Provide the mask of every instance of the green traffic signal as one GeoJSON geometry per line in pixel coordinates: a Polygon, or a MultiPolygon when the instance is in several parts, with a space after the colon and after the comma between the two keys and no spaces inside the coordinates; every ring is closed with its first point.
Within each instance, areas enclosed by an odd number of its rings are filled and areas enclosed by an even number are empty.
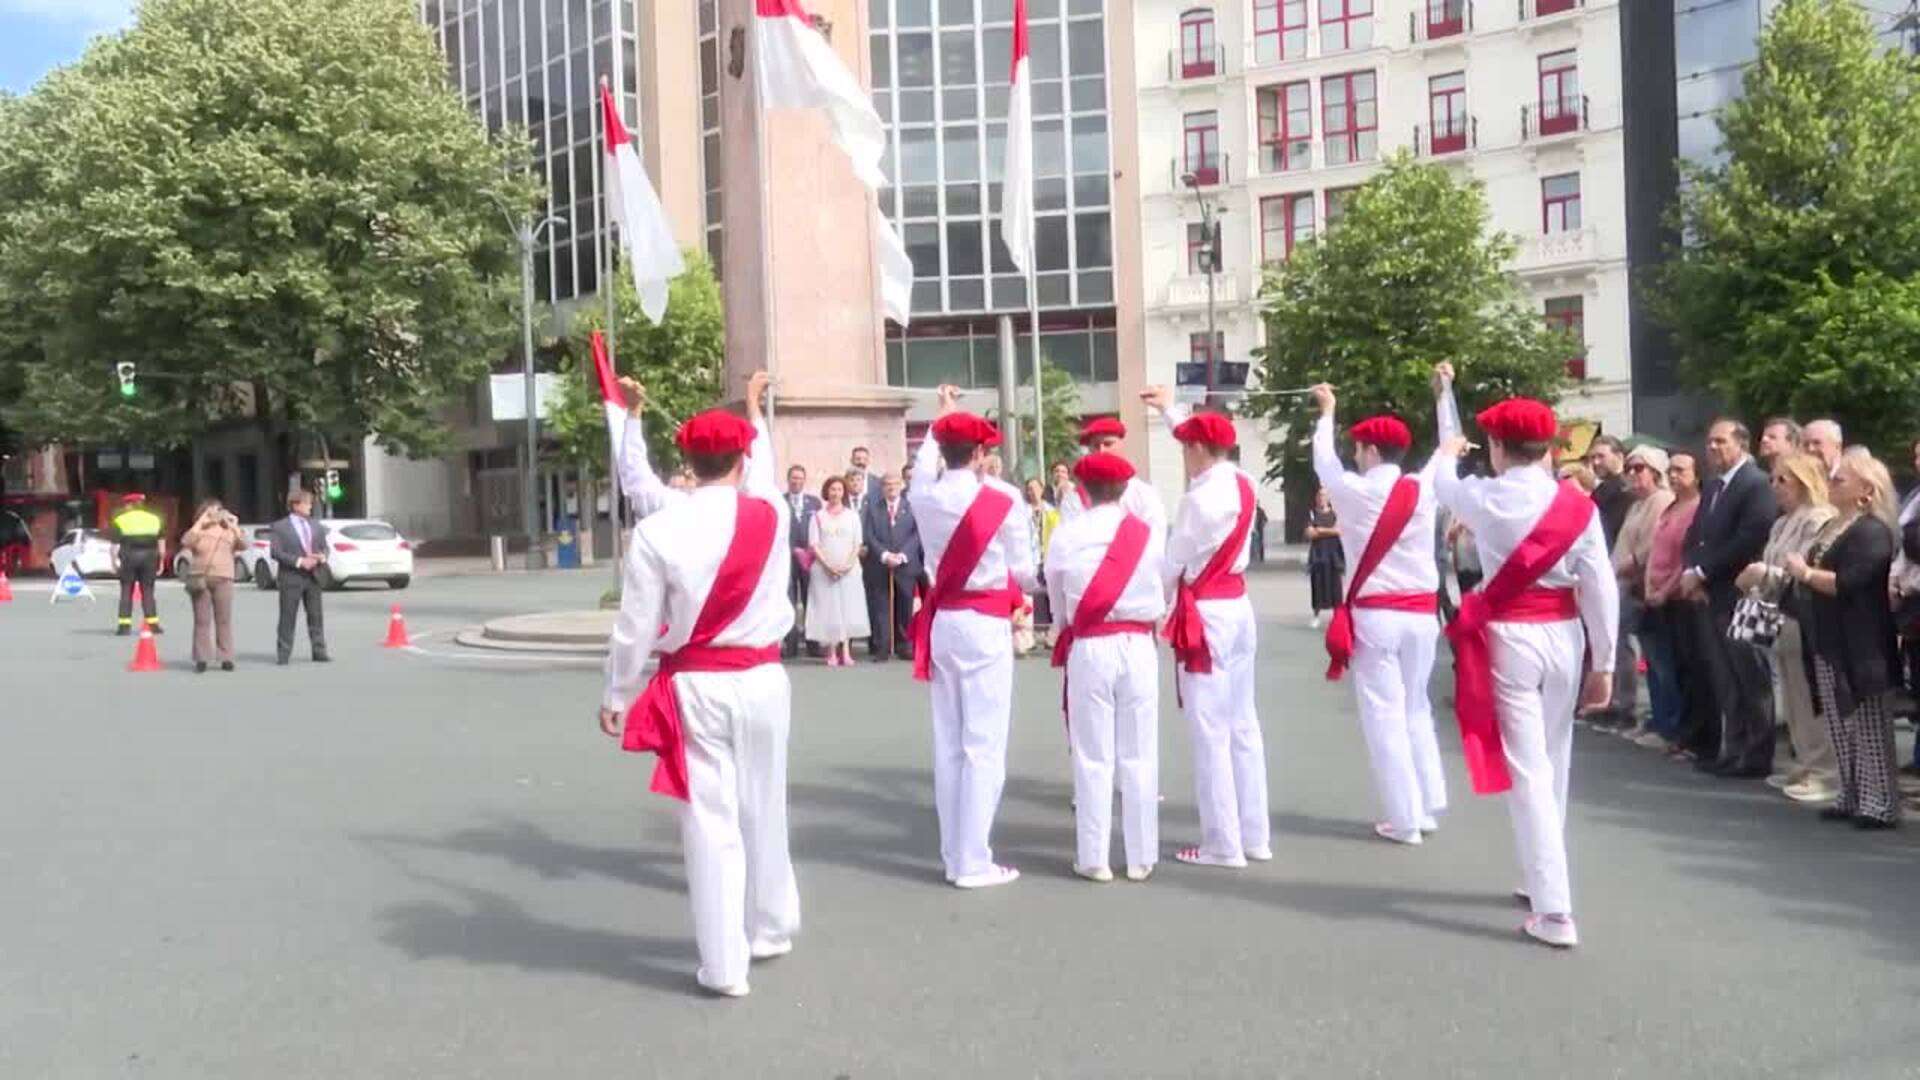
{"type": "Polygon", "coordinates": [[[120,393],[123,398],[131,398],[135,397],[137,391],[135,385],[131,382],[123,382],[120,387],[120,393]]]}
{"type": "Polygon", "coordinates": [[[332,502],[340,501],[343,497],[344,493],[344,488],[338,484],[334,484],[327,487],[326,492],[328,500],[332,502]]]}

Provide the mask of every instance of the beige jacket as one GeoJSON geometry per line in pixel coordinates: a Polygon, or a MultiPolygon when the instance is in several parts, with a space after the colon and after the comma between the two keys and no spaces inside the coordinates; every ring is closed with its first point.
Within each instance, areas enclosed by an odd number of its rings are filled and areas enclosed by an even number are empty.
{"type": "Polygon", "coordinates": [[[1661,486],[1644,498],[1636,501],[1629,509],[1613,547],[1612,560],[1617,578],[1637,595],[1642,595],[1656,527],[1664,511],[1673,504],[1675,497],[1671,490],[1661,486]]]}
{"type": "Polygon", "coordinates": [[[204,527],[199,521],[182,536],[182,547],[189,555],[193,572],[207,578],[231,580],[234,576],[234,565],[237,554],[245,548],[246,538],[238,527],[223,525],[204,527]]]}

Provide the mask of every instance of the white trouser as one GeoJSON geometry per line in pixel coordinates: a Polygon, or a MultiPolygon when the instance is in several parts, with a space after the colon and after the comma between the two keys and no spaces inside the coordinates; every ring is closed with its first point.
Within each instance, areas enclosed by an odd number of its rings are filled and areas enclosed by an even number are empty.
{"type": "Polygon", "coordinates": [[[1085,869],[1110,865],[1112,806],[1116,775],[1121,797],[1121,820],[1127,866],[1148,868],[1156,863],[1158,850],[1158,732],[1159,666],[1152,635],[1129,633],[1075,640],[1066,664],[1069,739],[1073,762],[1077,836],[1076,865],[1085,869]]]}
{"type": "Polygon", "coordinates": [[[1565,837],[1572,730],[1582,673],[1586,639],[1577,619],[1551,623],[1493,623],[1489,633],[1496,712],[1513,787],[1506,795],[1523,879],[1535,913],[1572,914],[1572,907],[1565,837]]]}
{"type": "Polygon", "coordinates": [[[786,944],[800,927],[799,899],[788,846],[786,767],[791,701],[786,669],[773,663],[741,672],[684,673],[674,677],[684,730],[690,799],[680,814],[684,858],[701,967],[698,977],[703,986],[724,987],[746,982],[751,953],[786,944]]]}
{"type": "Polygon", "coordinates": [[[1193,746],[1193,771],[1203,854],[1238,860],[1248,851],[1271,848],[1265,752],[1255,704],[1254,673],[1256,626],[1251,604],[1243,597],[1229,600],[1205,600],[1197,602],[1212,657],[1212,673],[1195,675],[1180,667],[1177,676],[1193,746]]]}
{"type": "Polygon", "coordinates": [[[984,873],[994,866],[989,837],[1005,781],[1005,761],[1010,718],[1013,665],[1012,634],[1009,620],[962,609],[937,613],[931,629],[932,671],[932,713],[935,798],[941,837],[941,856],[949,879],[984,873]]]}
{"type": "Polygon", "coordinates": [[[1363,733],[1368,747],[1372,775],[1385,822],[1402,835],[1411,834],[1446,807],[1446,791],[1429,694],[1429,684],[1439,630],[1433,614],[1355,608],[1355,650],[1351,667],[1363,733]]]}

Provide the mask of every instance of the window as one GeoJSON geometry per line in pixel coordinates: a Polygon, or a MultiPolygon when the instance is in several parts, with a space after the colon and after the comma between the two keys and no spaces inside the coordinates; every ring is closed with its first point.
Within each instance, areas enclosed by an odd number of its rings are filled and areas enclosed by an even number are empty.
{"type": "Polygon", "coordinates": [[[1182,78],[1195,78],[1208,77],[1218,74],[1214,16],[1210,9],[1193,9],[1184,13],[1180,20],[1180,69],[1182,78]]]}
{"type": "Polygon", "coordinates": [[[1273,172],[1307,168],[1311,166],[1311,107],[1309,82],[1302,81],[1277,87],[1263,87],[1258,92],[1258,116],[1262,171],[1273,172]]]}
{"type": "Polygon", "coordinates": [[[1433,154],[1455,153],[1465,149],[1468,141],[1468,120],[1465,101],[1465,76],[1462,71],[1430,78],[1430,147],[1433,154]]]}
{"type": "Polygon", "coordinates": [[[1567,370],[1574,378],[1586,378],[1583,296],[1575,296],[1547,298],[1544,304],[1545,321],[1550,328],[1565,332],[1578,343],[1578,352],[1567,360],[1567,370]]]}
{"type": "Polygon", "coordinates": [[[1200,223],[1190,223],[1186,226],[1187,248],[1187,268],[1189,274],[1199,275],[1207,273],[1206,262],[1209,250],[1204,226],[1200,223]]]}
{"type": "Polygon", "coordinates": [[[1575,231],[1581,228],[1580,175],[1574,173],[1542,178],[1542,201],[1543,233],[1551,234],[1575,231]]]}
{"type": "Polygon", "coordinates": [[[1311,240],[1313,236],[1315,199],[1311,193],[1298,193],[1262,199],[1260,206],[1262,233],[1262,258],[1264,262],[1275,263],[1290,257],[1296,247],[1311,240]]]}
{"type": "Polygon", "coordinates": [[[1537,17],[1541,17],[1573,10],[1578,4],[1580,0],[1536,0],[1535,13],[1537,17]]]}
{"type": "Polygon", "coordinates": [[[1466,0],[1426,0],[1426,35],[1428,39],[1436,39],[1460,34],[1465,28],[1465,18],[1466,0]]]}
{"type": "Polygon", "coordinates": [[[1217,184],[1220,179],[1220,154],[1216,112],[1210,111],[1185,114],[1184,123],[1184,159],[1185,171],[1193,175],[1197,182],[1204,185],[1217,184]]]}
{"type": "Polygon", "coordinates": [[[1329,189],[1325,193],[1324,231],[1331,232],[1345,215],[1348,206],[1358,189],[1354,187],[1329,189]]]}
{"type": "Polygon", "coordinates": [[[1576,50],[1567,50],[1541,56],[1538,61],[1539,103],[1540,118],[1539,131],[1541,135],[1553,135],[1575,130],[1579,127],[1582,108],[1576,50]]]}
{"type": "Polygon", "coordinates": [[[1320,0],[1321,53],[1328,54],[1371,47],[1373,0],[1320,0]]]}
{"type": "Polygon", "coordinates": [[[1377,152],[1377,116],[1375,94],[1375,75],[1370,71],[1325,77],[1322,81],[1322,106],[1326,148],[1326,165],[1333,166],[1373,160],[1377,152]]]}
{"type": "Polygon", "coordinates": [[[1287,59],[1297,59],[1305,56],[1307,51],[1307,0],[1254,0],[1255,64],[1268,64],[1287,59]]]}

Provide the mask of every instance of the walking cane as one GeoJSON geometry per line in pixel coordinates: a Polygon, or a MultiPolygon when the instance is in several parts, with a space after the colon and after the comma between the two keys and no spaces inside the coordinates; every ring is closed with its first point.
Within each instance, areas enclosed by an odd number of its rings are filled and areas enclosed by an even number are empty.
{"type": "Polygon", "coordinates": [[[897,619],[895,603],[895,594],[896,590],[895,577],[892,573],[893,567],[884,567],[887,572],[888,590],[889,595],[886,615],[889,630],[888,653],[888,659],[893,659],[897,654],[897,619]]]}

